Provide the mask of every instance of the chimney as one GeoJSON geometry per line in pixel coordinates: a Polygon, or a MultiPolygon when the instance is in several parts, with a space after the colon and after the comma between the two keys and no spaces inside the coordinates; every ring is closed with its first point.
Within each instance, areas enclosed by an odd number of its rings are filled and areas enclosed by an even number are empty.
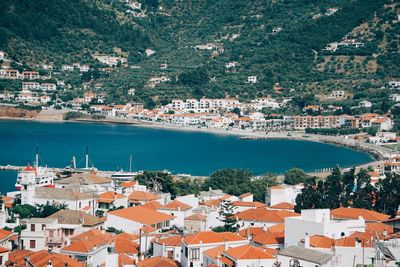
{"type": "Polygon", "coordinates": [[[386,236],[387,234],[387,230],[383,230],[383,235],[386,236]]]}
{"type": "Polygon", "coordinates": [[[307,232],[304,239],[304,247],[306,248],[310,248],[310,237],[307,232]]]}
{"type": "Polygon", "coordinates": [[[263,231],[266,232],[267,232],[267,226],[264,224],[262,228],[263,231]]]}
{"type": "Polygon", "coordinates": [[[228,245],[227,240],[225,237],[224,244],[224,250],[226,251],[228,249],[228,245]]]}
{"type": "Polygon", "coordinates": [[[47,267],[53,267],[52,262],[49,260],[46,266],[47,267]]]}
{"type": "Polygon", "coordinates": [[[144,260],[144,256],[143,253],[140,257],[140,260],[143,261],[144,260]]]}

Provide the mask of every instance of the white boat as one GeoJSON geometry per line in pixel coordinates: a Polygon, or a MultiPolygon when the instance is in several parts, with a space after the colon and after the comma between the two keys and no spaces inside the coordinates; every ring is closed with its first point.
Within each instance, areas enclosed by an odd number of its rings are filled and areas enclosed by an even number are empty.
{"type": "Polygon", "coordinates": [[[37,186],[54,187],[54,179],[56,178],[56,174],[50,169],[46,167],[40,167],[39,164],[39,160],[38,149],[36,149],[36,157],[34,166],[30,166],[29,162],[28,165],[20,171],[18,173],[17,180],[15,186],[17,190],[21,190],[23,186],[21,182],[24,181],[35,181],[35,185],[37,186]]]}
{"type": "Polygon", "coordinates": [[[125,172],[122,168],[120,171],[116,172],[111,175],[111,179],[127,181],[128,180],[134,180],[135,176],[139,175],[141,173],[139,172],[132,172],[132,157],[130,154],[129,168],[129,172],[125,172]]]}

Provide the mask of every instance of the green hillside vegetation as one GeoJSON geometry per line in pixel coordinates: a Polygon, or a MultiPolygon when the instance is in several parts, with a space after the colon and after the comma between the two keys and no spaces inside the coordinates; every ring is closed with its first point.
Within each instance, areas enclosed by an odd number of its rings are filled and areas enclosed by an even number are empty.
{"type": "Polygon", "coordinates": [[[142,8],[147,16],[143,18],[136,18],[127,13],[128,6],[117,0],[39,1],[30,2],[5,0],[0,3],[0,50],[4,50],[15,59],[33,66],[37,63],[50,62],[57,64],[78,62],[91,64],[93,71],[81,76],[78,72],[62,76],[72,87],[69,97],[82,95],[81,82],[99,83],[103,85],[101,90],[107,92],[109,102],[143,101],[149,107],[159,104],[164,104],[174,98],[238,96],[242,101],[270,94],[277,96],[272,88],[278,83],[285,89],[280,96],[296,96],[304,94],[324,94],[335,89],[344,89],[354,93],[356,101],[364,95],[376,94],[379,101],[386,98],[375,92],[389,79],[400,78],[400,56],[398,47],[400,32],[400,25],[397,21],[398,4],[389,0],[319,0],[217,1],[201,0],[193,1],[171,0],[142,0],[142,8]],[[117,67],[109,74],[99,73],[96,68],[102,66],[90,56],[95,52],[115,54],[118,47],[127,55],[129,67],[117,67]],[[333,52],[323,51],[327,44],[339,41],[347,35],[365,44],[358,48],[341,48],[333,52]],[[167,75],[171,80],[157,85],[153,88],[146,86],[149,77],[167,75]],[[198,50],[194,46],[218,42],[218,48],[211,50],[198,50]],[[255,75],[259,79],[255,85],[247,83],[247,77],[255,75]],[[238,66],[228,70],[224,64],[234,61],[238,62],[238,66]],[[149,56],[143,54],[146,48],[152,48],[156,54],[149,56]],[[338,8],[337,12],[329,16],[325,14],[329,8],[338,8]],[[129,88],[136,88],[136,96],[127,96],[129,88]],[[168,64],[167,69],[159,69],[162,63],[168,64]]]}

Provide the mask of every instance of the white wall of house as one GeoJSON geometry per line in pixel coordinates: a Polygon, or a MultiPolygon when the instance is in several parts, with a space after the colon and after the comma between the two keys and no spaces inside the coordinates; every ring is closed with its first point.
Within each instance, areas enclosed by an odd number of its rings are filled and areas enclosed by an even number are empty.
{"type": "Polygon", "coordinates": [[[198,207],[199,200],[198,196],[197,198],[194,194],[190,194],[192,195],[179,196],[174,199],[180,202],[184,203],[191,206],[194,209],[198,207]]]}
{"type": "Polygon", "coordinates": [[[157,211],[175,216],[175,218],[171,220],[171,225],[174,225],[178,227],[183,228],[184,226],[184,219],[192,214],[192,209],[184,210],[186,211],[178,210],[159,209],[157,209],[157,211]]]}
{"type": "Polygon", "coordinates": [[[152,255],[153,257],[162,256],[171,258],[177,261],[180,261],[181,259],[181,246],[177,247],[170,246],[166,246],[162,244],[155,242],[153,242],[153,253],[152,255]]]}
{"type": "Polygon", "coordinates": [[[227,247],[235,247],[248,244],[250,240],[242,240],[244,241],[224,242],[216,243],[212,243],[188,245],[182,243],[182,247],[181,266],[184,267],[202,267],[203,259],[203,254],[206,250],[217,247],[217,246],[221,246],[226,244],[227,247]],[[191,258],[191,255],[198,255],[198,258],[194,259],[191,258]],[[190,264],[193,263],[193,265],[190,264]]]}
{"type": "Polygon", "coordinates": [[[314,210],[302,210],[301,216],[295,217],[289,217],[285,218],[285,247],[298,245],[301,239],[304,239],[306,236],[321,235],[336,239],[349,235],[355,231],[365,232],[365,220],[361,218],[357,220],[348,220],[338,221],[330,219],[330,209],[316,209],[314,210]]]}
{"type": "Polygon", "coordinates": [[[131,233],[135,233],[135,234],[139,233],[139,229],[144,225],[140,223],[132,220],[127,219],[117,216],[110,214],[108,214],[104,226],[107,230],[108,227],[113,227],[119,230],[123,230],[124,232],[131,233]]]}

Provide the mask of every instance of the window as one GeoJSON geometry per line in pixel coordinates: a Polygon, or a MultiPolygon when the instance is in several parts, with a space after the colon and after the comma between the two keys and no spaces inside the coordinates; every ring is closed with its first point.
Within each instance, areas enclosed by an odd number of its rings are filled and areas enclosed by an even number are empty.
{"type": "Polygon", "coordinates": [[[31,224],[30,229],[32,232],[35,232],[35,224],[31,224]]]}
{"type": "Polygon", "coordinates": [[[79,202],[79,209],[81,209],[82,204],[83,203],[79,202]]]}
{"type": "Polygon", "coordinates": [[[32,249],[36,248],[36,241],[34,240],[30,240],[30,248],[32,249]]]}
{"type": "Polygon", "coordinates": [[[188,249],[185,245],[183,248],[183,249],[185,257],[188,258],[188,249]]]}
{"type": "Polygon", "coordinates": [[[199,261],[200,259],[200,249],[198,248],[194,249],[191,249],[190,252],[190,260],[193,261],[199,261]]]}
{"type": "Polygon", "coordinates": [[[42,224],[42,230],[44,230],[46,225],[44,224],[42,224]]]}

